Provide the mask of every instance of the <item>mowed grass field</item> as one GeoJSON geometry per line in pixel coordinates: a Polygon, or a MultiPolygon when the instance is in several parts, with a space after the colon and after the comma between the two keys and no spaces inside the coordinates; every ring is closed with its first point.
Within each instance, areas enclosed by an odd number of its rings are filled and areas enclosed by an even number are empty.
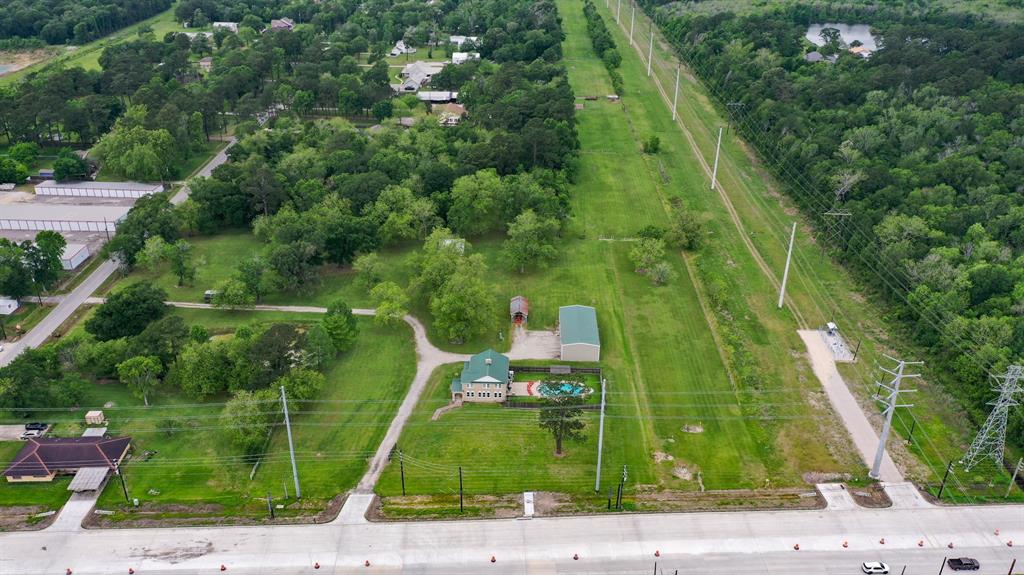
{"type": "MultiPolygon", "coordinates": [[[[768,366],[790,363],[786,355],[803,355],[803,347],[792,331],[799,325],[815,328],[832,319],[837,322],[851,346],[861,345],[858,363],[840,366],[847,382],[879,428],[881,420],[870,400],[879,374],[875,364],[889,365],[881,353],[915,360],[924,357],[925,350],[917,349],[884,322],[885,310],[872,297],[870,290],[854,282],[839,264],[822,255],[811,229],[802,221],[796,208],[775,187],[774,181],[760,166],[750,149],[727,129],[723,139],[718,178],[722,195],[708,189],[718,129],[727,125],[705,88],[683,65],[678,102],[679,124],[672,124],[670,106],[678,59],[655,27],[653,78],[646,77],[646,57],[649,39],[649,19],[638,10],[634,41],[639,50],[628,45],[628,17],[617,27],[613,9],[598,1],[597,6],[620,46],[627,92],[643,102],[639,108],[649,116],[670,158],[665,163],[682,168],[703,179],[704,187],[682,194],[687,204],[714,216],[708,223],[714,239],[699,259],[718,270],[718,277],[732,276],[731,289],[766,329],[746,324],[761,365],[768,366]],[[752,265],[750,248],[742,249],[747,241],[779,281],[786,257],[789,227],[795,220],[799,223],[787,293],[788,311],[775,311],[776,289],[764,273],[736,274],[752,265]],[[697,154],[704,158],[706,166],[699,163],[697,154]]],[[[936,384],[929,383],[927,364],[912,411],[899,409],[893,426],[897,433],[907,438],[916,418],[915,440],[908,451],[901,442],[890,442],[890,450],[909,478],[938,483],[945,469],[944,462],[961,457],[975,430],[962,418],[950,420],[948,413],[959,408],[936,384]]],[[[799,380],[815,380],[802,359],[792,366],[799,380]]],[[[812,397],[816,403],[827,403],[817,392],[812,397]]]]}
{"type": "MultiPolygon", "coordinates": [[[[91,385],[80,409],[33,414],[55,424],[54,433],[60,436],[80,436],[85,410],[103,408],[109,421],[109,435],[130,435],[133,439],[133,459],[124,467],[130,496],[166,512],[170,505],[207,506],[191,508],[213,515],[224,514],[263,516],[266,506],[259,498],[269,493],[282,503],[295,504],[287,440],[281,419],[273,430],[264,457],[252,481],[249,477],[253,466],[228,442],[220,417],[226,395],[199,402],[173,391],[156,392],[148,409],[121,384],[114,382],[91,385]]],[[[333,361],[326,372],[327,386],[318,399],[289,402],[297,460],[303,495],[301,509],[323,508],[330,499],[354,486],[365,470],[407,390],[415,371],[415,350],[409,326],[379,327],[369,318],[359,318],[360,334],[354,348],[333,361]]],[[[202,323],[213,333],[224,333],[242,325],[275,321],[318,321],[319,315],[271,312],[225,312],[202,310],[177,310],[189,324],[202,323]]],[[[0,485],[0,505],[19,503],[58,506],[66,499],[66,482],[58,487],[0,485]]],[[[127,509],[119,482],[110,482],[100,498],[100,509],[127,509]]],[[[0,460],[8,461],[17,447],[0,444],[0,460]]],[[[189,510],[177,509],[175,513],[190,514],[189,510]]],[[[285,513],[298,511],[290,507],[285,513]]]]}

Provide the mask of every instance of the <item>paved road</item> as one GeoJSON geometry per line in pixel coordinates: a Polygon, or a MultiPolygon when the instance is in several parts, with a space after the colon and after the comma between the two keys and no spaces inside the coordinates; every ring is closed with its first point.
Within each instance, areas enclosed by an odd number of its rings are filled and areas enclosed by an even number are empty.
{"type": "Polygon", "coordinates": [[[130,566],[139,573],[215,573],[225,564],[228,573],[273,574],[312,573],[316,561],[324,573],[651,573],[657,550],[661,567],[686,573],[855,573],[861,560],[884,560],[896,565],[910,564],[909,574],[935,573],[943,556],[965,554],[981,559],[986,573],[1005,573],[1013,557],[1024,560],[1020,547],[1006,547],[1007,540],[1024,541],[1024,508],[1017,506],[912,509],[792,511],[626,515],[476,521],[368,523],[351,514],[341,524],[296,526],[102,530],[73,533],[47,531],[0,534],[0,572],[25,575],[64,573],[69,567],[75,574],[125,573],[130,566]],[[373,567],[362,567],[368,559],[373,567]]]}
{"type": "MultiPolygon", "coordinates": [[[[87,302],[93,292],[101,286],[118,268],[112,261],[105,261],[92,272],[89,277],[67,295],[43,298],[52,302],[59,302],[57,306],[19,341],[4,345],[4,350],[0,352],[0,367],[6,366],[25,349],[38,347],[47,341],[57,328],[67,320],[78,307],[87,302]]],[[[204,166],[196,175],[209,176],[216,167],[226,162],[228,158],[226,152],[236,141],[232,136],[227,146],[204,166]]],[[[170,201],[176,205],[187,199],[190,190],[184,185],[170,201]]]]}
{"type": "MultiPolygon", "coordinates": [[[[878,435],[837,369],[831,353],[817,330],[799,330],[799,334],[807,347],[813,370],[823,387],[831,403],[853,440],[854,444],[868,468],[872,467],[879,440],[878,435]]],[[[904,482],[903,476],[892,460],[887,451],[883,456],[879,479],[886,482],[904,482]]]]}

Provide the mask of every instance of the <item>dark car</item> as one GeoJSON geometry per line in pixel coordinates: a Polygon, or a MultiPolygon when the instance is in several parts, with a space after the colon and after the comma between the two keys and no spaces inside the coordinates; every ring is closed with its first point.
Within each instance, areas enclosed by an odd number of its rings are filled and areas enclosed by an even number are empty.
{"type": "Polygon", "coordinates": [[[952,570],[957,571],[975,571],[980,569],[980,563],[976,559],[965,557],[959,558],[951,558],[947,560],[947,563],[952,570]]]}
{"type": "Polygon", "coordinates": [[[25,424],[25,430],[30,431],[41,431],[47,429],[47,424],[39,422],[33,422],[25,424]]]}

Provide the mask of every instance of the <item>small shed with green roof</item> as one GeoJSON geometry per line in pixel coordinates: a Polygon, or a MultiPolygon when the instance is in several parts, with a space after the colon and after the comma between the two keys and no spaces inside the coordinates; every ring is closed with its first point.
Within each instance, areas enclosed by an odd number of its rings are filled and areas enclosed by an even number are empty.
{"type": "Polygon", "coordinates": [[[473,356],[464,363],[462,371],[459,377],[452,380],[451,389],[453,401],[481,402],[501,402],[506,400],[510,384],[510,374],[508,357],[490,348],[473,356]]]}
{"type": "Polygon", "coordinates": [[[595,308],[581,305],[560,306],[559,313],[559,334],[561,346],[561,359],[565,361],[589,361],[596,362],[600,360],[600,341],[595,308]]]}

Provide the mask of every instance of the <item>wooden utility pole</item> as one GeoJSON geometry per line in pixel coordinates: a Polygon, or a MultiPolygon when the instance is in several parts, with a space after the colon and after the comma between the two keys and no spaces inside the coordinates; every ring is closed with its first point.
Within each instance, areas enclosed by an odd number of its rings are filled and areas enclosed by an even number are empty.
{"type": "Polygon", "coordinates": [[[780,310],[783,306],[785,293],[791,261],[796,229],[796,223],[793,222],[791,234],[783,278],[780,287],[780,292],[778,302],[778,307],[780,310]]]}

